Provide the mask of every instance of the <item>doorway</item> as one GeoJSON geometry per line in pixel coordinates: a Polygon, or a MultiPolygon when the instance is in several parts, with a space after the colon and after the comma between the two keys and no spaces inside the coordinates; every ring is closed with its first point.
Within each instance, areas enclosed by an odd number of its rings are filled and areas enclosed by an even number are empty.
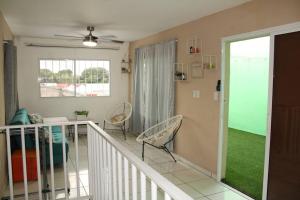
{"type": "Polygon", "coordinates": [[[227,51],[226,62],[228,66],[225,77],[225,83],[227,83],[227,99],[224,110],[225,119],[224,124],[224,136],[227,138],[224,140],[225,152],[225,163],[223,170],[222,182],[253,198],[258,200],[262,199],[264,169],[265,151],[265,145],[268,121],[268,99],[269,75],[270,36],[256,38],[231,42],[227,44],[227,51]]]}

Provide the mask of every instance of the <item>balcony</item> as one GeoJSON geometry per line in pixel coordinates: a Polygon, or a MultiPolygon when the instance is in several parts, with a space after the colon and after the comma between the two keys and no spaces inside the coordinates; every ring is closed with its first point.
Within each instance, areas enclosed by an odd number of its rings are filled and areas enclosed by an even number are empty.
{"type": "MultiPolygon", "coordinates": [[[[126,141],[124,140],[122,134],[115,132],[108,134],[91,122],[67,122],[65,123],[42,124],[19,126],[13,126],[1,127],[0,131],[4,129],[7,137],[8,168],[9,184],[7,188],[7,199],[52,199],[71,199],[136,200],[158,200],[163,199],[167,200],[218,199],[245,199],[245,198],[219,183],[214,180],[209,174],[204,174],[180,161],[175,163],[169,155],[160,150],[150,147],[146,147],[145,152],[145,161],[141,161],[141,145],[137,143],[134,136],[129,134],[126,141]],[[29,181],[25,175],[23,182],[14,183],[10,147],[11,141],[8,135],[18,134],[21,136],[22,150],[22,158],[26,158],[25,137],[28,134],[34,135],[36,147],[37,181],[29,181]],[[70,137],[68,144],[68,152],[66,145],[62,145],[63,163],[61,166],[56,166],[53,161],[53,152],[57,146],[51,145],[53,141],[52,128],[56,126],[60,126],[63,133],[68,139],[70,128],[74,130],[74,143],[70,137]],[[49,143],[50,163],[43,166],[43,153],[41,139],[49,143]],[[87,135],[78,135],[78,127],[86,126],[87,130],[87,135]],[[48,138],[44,139],[44,130],[48,130],[48,138]]],[[[23,166],[27,166],[26,159],[22,159],[23,166]]],[[[23,174],[27,174],[27,167],[23,167],[23,174]]]]}

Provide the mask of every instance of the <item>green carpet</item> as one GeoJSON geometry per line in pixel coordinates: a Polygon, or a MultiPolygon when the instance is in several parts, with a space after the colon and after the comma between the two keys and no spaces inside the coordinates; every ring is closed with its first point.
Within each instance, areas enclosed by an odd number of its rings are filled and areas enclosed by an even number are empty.
{"type": "Polygon", "coordinates": [[[223,182],[244,193],[257,200],[262,200],[263,177],[264,163],[265,140],[265,136],[263,136],[230,128],[228,132],[228,150],[227,157],[226,176],[223,182]]]}

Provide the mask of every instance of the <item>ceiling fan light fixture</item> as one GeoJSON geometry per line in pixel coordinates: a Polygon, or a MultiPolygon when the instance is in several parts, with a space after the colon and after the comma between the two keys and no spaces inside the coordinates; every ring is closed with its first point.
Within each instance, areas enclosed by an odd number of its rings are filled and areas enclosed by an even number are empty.
{"type": "Polygon", "coordinates": [[[91,37],[87,36],[89,37],[85,37],[83,41],[83,44],[84,46],[93,47],[97,46],[97,40],[95,38],[91,37]]]}

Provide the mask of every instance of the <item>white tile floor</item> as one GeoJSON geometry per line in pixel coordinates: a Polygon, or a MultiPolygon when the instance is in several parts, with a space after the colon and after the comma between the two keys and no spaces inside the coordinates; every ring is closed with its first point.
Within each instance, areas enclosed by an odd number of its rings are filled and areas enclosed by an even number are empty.
{"type": "MultiPolygon", "coordinates": [[[[179,161],[175,163],[167,153],[152,147],[146,146],[145,151],[145,162],[164,176],[196,200],[246,200],[246,198],[227,188],[223,185],[217,182],[212,178],[190,167],[179,161]]],[[[87,143],[86,136],[81,136],[79,139],[79,155],[80,197],[85,197],[88,199],[89,190],[88,179],[88,166],[87,143]]],[[[69,143],[70,148],[68,166],[68,173],[70,189],[70,199],[77,199],[76,174],[76,165],[74,144],[70,138],[69,143]]],[[[131,134],[127,134],[127,140],[124,140],[122,135],[118,132],[108,132],[112,136],[140,158],[141,158],[141,145],[136,142],[135,137],[131,134]]],[[[64,182],[63,167],[55,168],[55,188],[64,187],[64,182]]],[[[22,183],[18,183],[14,185],[15,193],[21,193],[24,189],[22,183]]],[[[29,182],[29,191],[37,191],[37,182],[29,182]]],[[[60,192],[56,192],[56,199],[65,198],[64,190],[60,192]]],[[[148,179],[147,184],[147,200],[151,200],[150,193],[150,183],[148,179]]],[[[159,190],[158,193],[158,199],[163,199],[163,192],[159,190]]],[[[35,195],[30,199],[38,199],[35,195]]],[[[50,173],[48,172],[49,181],[50,183],[50,173]]]]}
{"type": "MultiPolygon", "coordinates": [[[[145,162],[149,164],[153,168],[159,172],[168,179],[196,200],[246,200],[246,198],[233,191],[219,183],[212,178],[199,171],[192,168],[179,161],[175,163],[170,156],[166,153],[162,151],[152,147],[146,145],[145,152],[145,162]]],[[[127,135],[127,140],[124,140],[122,135],[117,132],[109,132],[110,136],[111,135],[140,158],[141,158],[141,151],[142,149],[141,145],[136,142],[134,135],[130,134],[127,135]]],[[[162,196],[157,196],[162,198],[162,196]]]]}

